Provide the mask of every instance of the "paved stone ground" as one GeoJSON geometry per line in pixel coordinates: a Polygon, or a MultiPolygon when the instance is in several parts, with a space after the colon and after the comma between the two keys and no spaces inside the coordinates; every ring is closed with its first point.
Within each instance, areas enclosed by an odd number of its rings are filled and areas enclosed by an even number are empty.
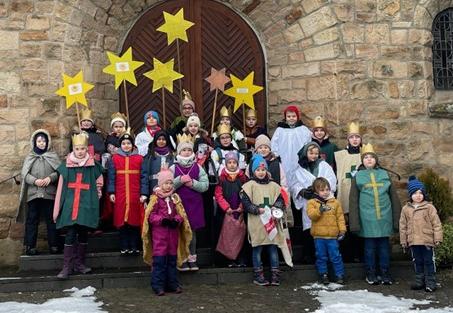
{"type": "MultiPolygon", "coordinates": [[[[96,296],[99,300],[104,302],[104,309],[110,313],[139,312],[207,312],[211,313],[252,312],[312,312],[318,308],[320,304],[307,291],[300,289],[301,284],[286,281],[279,287],[259,287],[252,284],[222,285],[215,286],[211,285],[194,285],[186,286],[182,295],[173,294],[162,297],[156,297],[150,289],[135,289],[131,288],[103,289],[97,291],[96,296]]],[[[349,290],[367,289],[367,290],[395,296],[422,300],[425,299],[433,301],[432,307],[443,307],[448,306],[453,307],[453,271],[442,273],[439,279],[442,287],[434,293],[429,294],[422,291],[412,291],[408,288],[410,281],[399,281],[391,286],[369,286],[363,281],[349,281],[344,289],[349,290]]],[[[11,301],[41,303],[48,299],[62,297],[65,293],[59,292],[45,292],[0,294],[0,302],[11,301]]]]}

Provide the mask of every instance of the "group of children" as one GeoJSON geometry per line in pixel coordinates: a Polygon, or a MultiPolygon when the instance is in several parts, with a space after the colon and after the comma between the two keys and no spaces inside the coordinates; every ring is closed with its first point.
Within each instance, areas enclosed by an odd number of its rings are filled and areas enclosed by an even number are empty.
{"type": "Polygon", "coordinates": [[[204,210],[216,210],[216,229],[222,240],[222,252],[230,258],[232,266],[244,266],[251,257],[254,272],[253,283],[263,286],[280,284],[279,249],[287,265],[292,266],[292,254],[288,228],[294,226],[293,208],[302,211],[304,257],[314,257],[321,283],[329,283],[328,262],[332,263],[335,276],[331,279],[342,284],[345,276],[342,254],[352,258],[363,257],[366,269],[366,281],[370,284],[392,284],[389,272],[390,254],[390,237],[399,227],[402,248],[411,248],[417,277],[413,288],[432,291],[436,288],[433,248],[442,242],[442,228],[434,206],[428,202],[424,184],[412,177],[408,184],[409,202],[402,210],[388,171],[380,166],[372,144],[363,145],[359,125],[353,122],[349,125],[346,148],[339,150],[330,140],[323,117],[316,117],[311,130],[302,123],[298,106],[288,106],[272,138],[268,137],[264,128],[257,125],[257,116],[254,110],[248,110],[245,134],[231,125],[231,114],[227,108],[222,108],[218,130],[211,136],[203,129],[190,96],[187,92],[182,105],[182,115],[176,118],[169,130],[162,130],[158,113],[152,110],[144,114],[144,129],[134,138],[124,115],[115,112],[111,120],[111,131],[102,145],[90,111],[82,112],[81,131],[72,136],[71,151],[62,163],[51,149],[51,139],[47,131],[39,129],[32,136],[30,153],[24,162],[22,177],[21,204],[18,217],[25,222],[25,244],[27,256],[36,254],[37,227],[40,214],[46,215],[50,253],[58,253],[56,229],[63,229],[66,233],[64,248],[64,265],[58,277],[65,280],[73,272],[87,273],[91,271],[85,264],[88,232],[98,226],[100,217],[111,209],[114,226],[119,230],[121,255],[140,254],[142,244],[144,261],[152,266],[151,287],[158,296],[169,292],[181,292],[176,271],[195,271],[199,269],[197,263],[197,231],[206,226],[204,210]],[[261,257],[263,249],[267,250],[270,270],[269,280],[265,276],[261,257]],[[363,246],[363,256],[358,254],[359,246],[363,246]],[[209,196],[211,191],[216,203],[209,196]]]}

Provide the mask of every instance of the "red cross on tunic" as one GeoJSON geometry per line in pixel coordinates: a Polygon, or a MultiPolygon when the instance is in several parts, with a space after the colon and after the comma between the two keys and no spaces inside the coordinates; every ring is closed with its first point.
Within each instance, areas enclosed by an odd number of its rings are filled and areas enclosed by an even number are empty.
{"type": "Polygon", "coordinates": [[[130,206],[130,179],[129,175],[132,174],[140,174],[140,170],[130,170],[129,165],[130,161],[130,157],[126,157],[125,160],[125,169],[123,170],[118,170],[115,172],[119,175],[121,174],[125,175],[125,186],[126,208],[125,212],[124,221],[128,221],[130,206]]]}
{"type": "Polygon", "coordinates": [[[73,204],[72,219],[73,221],[77,219],[79,209],[80,199],[81,190],[88,190],[90,189],[90,185],[85,183],[82,183],[83,173],[77,173],[76,176],[76,181],[74,182],[68,183],[68,188],[74,189],[74,199],[73,204]]]}

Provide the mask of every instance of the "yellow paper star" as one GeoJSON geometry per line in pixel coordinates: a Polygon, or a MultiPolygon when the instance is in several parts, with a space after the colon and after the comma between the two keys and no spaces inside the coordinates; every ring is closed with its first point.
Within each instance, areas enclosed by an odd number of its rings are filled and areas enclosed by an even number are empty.
{"type": "Polygon", "coordinates": [[[227,95],[235,98],[235,100],[233,112],[235,112],[239,109],[242,104],[244,104],[253,109],[255,108],[253,95],[263,89],[263,87],[259,86],[253,84],[254,76],[254,71],[251,71],[244,80],[241,80],[232,74],[230,75],[233,86],[223,93],[227,95]]]}
{"type": "Polygon", "coordinates": [[[182,8],[174,15],[163,11],[165,23],[156,30],[167,33],[167,40],[169,45],[176,39],[180,39],[184,41],[188,42],[187,34],[186,32],[190,27],[194,25],[194,23],[184,19],[184,9],[182,8]]]}
{"type": "Polygon", "coordinates": [[[66,97],[66,106],[68,110],[75,102],[82,104],[87,107],[87,102],[85,96],[86,93],[94,87],[94,85],[84,82],[83,77],[83,71],[81,71],[73,77],[71,77],[63,73],[63,87],[62,87],[56,91],[56,94],[61,96],[66,97]]]}
{"type": "Polygon", "coordinates": [[[154,68],[150,71],[142,74],[153,81],[153,85],[152,92],[154,92],[159,89],[164,87],[171,93],[173,93],[173,81],[184,77],[184,75],[177,72],[173,70],[174,64],[174,58],[165,63],[160,62],[157,58],[153,58],[153,64],[154,68]]]}
{"type": "Polygon", "coordinates": [[[137,86],[136,78],[134,72],[137,68],[141,67],[145,62],[141,62],[132,60],[132,47],[131,47],[120,57],[111,52],[107,51],[107,55],[110,62],[108,66],[103,69],[104,73],[110,74],[115,76],[115,89],[117,89],[124,80],[128,81],[134,85],[137,86]]]}

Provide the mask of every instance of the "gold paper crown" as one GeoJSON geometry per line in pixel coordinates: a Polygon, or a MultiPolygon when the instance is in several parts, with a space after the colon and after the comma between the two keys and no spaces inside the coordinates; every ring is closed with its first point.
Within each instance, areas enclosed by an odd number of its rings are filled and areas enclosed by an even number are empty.
{"type": "Polygon", "coordinates": [[[111,120],[120,120],[120,119],[124,121],[125,123],[127,120],[126,114],[125,116],[124,114],[120,112],[116,112],[111,115],[111,120]]]}
{"type": "Polygon", "coordinates": [[[372,145],[369,143],[364,145],[363,145],[360,152],[361,152],[362,157],[363,155],[371,153],[372,154],[376,154],[374,149],[372,145]]]}
{"type": "Polygon", "coordinates": [[[178,144],[182,143],[183,142],[187,142],[194,143],[194,137],[191,135],[190,134],[188,135],[184,133],[185,134],[178,134],[177,136],[177,140],[178,144]]]}
{"type": "Polygon", "coordinates": [[[88,120],[94,123],[94,121],[92,117],[92,111],[88,108],[84,108],[83,110],[82,108],[80,115],[80,119],[81,121],[86,120],[88,120]]]}
{"type": "Polygon", "coordinates": [[[220,118],[225,117],[229,117],[229,118],[231,117],[231,113],[229,109],[224,106],[223,105],[220,111],[220,118]]]}
{"type": "Polygon", "coordinates": [[[248,109],[250,110],[247,110],[246,114],[246,118],[253,117],[253,118],[257,118],[256,111],[257,110],[252,109],[248,109]]]}
{"type": "Polygon", "coordinates": [[[183,90],[184,97],[183,101],[186,100],[188,100],[193,101],[191,96],[189,92],[184,89],[183,90]]]}
{"type": "Polygon", "coordinates": [[[322,116],[318,116],[314,118],[313,122],[313,126],[314,130],[316,128],[326,128],[325,120],[322,116]]]}
{"type": "Polygon", "coordinates": [[[85,132],[81,132],[81,133],[73,135],[72,138],[72,143],[73,147],[76,146],[88,146],[88,134],[85,132]]]}
{"type": "Polygon", "coordinates": [[[229,125],[223,124],[219,124],[217,128],[217,136],[219,136],[223,134],[230,134],[231,136],[231,126],[229,125]]]}
{"type": "Polygon", "coordinates": [[[351,122],[348,126],[348,136],[355,135],[359,135],[360,137],[360,128],[359,123],[355,122],[351,122]]]}

